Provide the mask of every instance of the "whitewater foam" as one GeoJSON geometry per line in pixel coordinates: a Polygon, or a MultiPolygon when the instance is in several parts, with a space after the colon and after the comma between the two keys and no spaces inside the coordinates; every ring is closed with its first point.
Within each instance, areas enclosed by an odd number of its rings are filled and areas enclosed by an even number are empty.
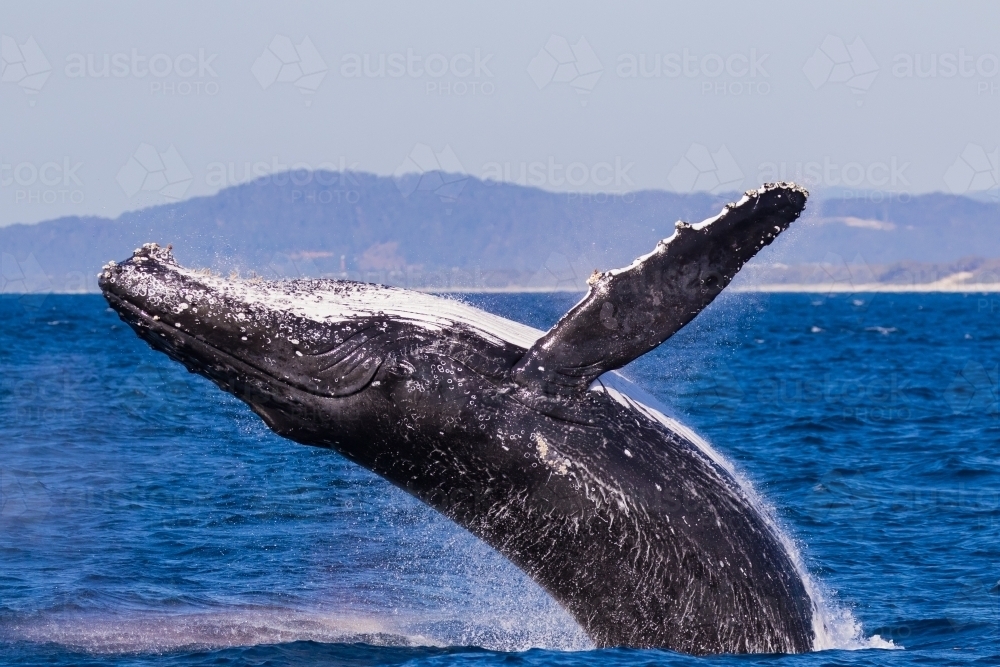
{"type": "Polygon", "coordinates": [[[536,648],[555,650],[585,650],[593,646],[561,627],[547,627],[542,619],[483,617],[471,621],[468,615],[428,614],[409,615],[390,612],[301,610],[267,607],[252,607],[223,610],[176,612],[167,613],[151,611],[130,613],[38,614],[0,626],[0,640],[13,642],[52,643],[92,654],[151,654],[189,650],[208,650],[309,641],[320,643],[361,643],[373,646],[421,647],[476,646],[495,651],[516,652],[536,648]]]}

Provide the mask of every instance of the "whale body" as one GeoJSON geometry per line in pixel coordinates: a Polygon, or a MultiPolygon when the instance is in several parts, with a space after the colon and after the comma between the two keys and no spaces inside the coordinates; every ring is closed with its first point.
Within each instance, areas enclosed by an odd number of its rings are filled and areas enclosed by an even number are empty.
{"type": "Polygon", "coordinates": [[[229,279],[180,267],[168,249],[149,243],[124,262],[105,265],[98,282],[108,302],[144,341],[246,402],[274,432],[299,443],[333,449],[413,495],[487,542],[541,585],[575,618],[597,646],[661,647],[689,653],[802,652],[813,648],[815,610],[801,573],[776,528],[727,466],[695,433],[638,398],[614,370],[662,343],[712,301],[749,259],[800,215],[808,193],[792,184],[775,183],[750,192],[715,217],[695,225],[678,222],[674,234],[626,268],[592,275],[587,295],[546,333],[454,301],[396,288],[338,280],[268,281],[229,279]]]}

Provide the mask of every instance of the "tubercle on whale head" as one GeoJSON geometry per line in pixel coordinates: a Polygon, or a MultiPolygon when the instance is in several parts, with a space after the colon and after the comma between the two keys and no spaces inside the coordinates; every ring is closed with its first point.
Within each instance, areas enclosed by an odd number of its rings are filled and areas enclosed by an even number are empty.
{"type": "Polygon", "coordinates": [[[793,191],[801,194],[808,198],[810,194],[806,188],[792,181],[775,181],[773,182],[767,182],[756,188],[745,191],[744,196],[749,197],[758,196],[772,190],[776,190],[793,191]]]}
{"type": "MultiPolygon", "coordinates": [[[[163,248],[157,243],[147,243],[142,246],[134,250],[132,255],[128,261],[135,262],[155,261],[160,263],[178,265],[172,253],[172,243],[163,248]]],[[[111,278],[111,271],[119,266],[118,262],[111,260],[103,266],[101,271],[98,275],[99,278],[107,280],[111,278]]]]}

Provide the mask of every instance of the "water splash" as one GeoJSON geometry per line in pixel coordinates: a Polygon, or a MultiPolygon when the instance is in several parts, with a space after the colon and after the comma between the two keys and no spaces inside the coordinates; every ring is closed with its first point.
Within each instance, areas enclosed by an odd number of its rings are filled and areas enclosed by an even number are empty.
{"type": "Polygon", "coordinates": [[[11,623],[0,629],[0,636],[9,641],[24,641],[36,643],[54,643],[90,653],[107,654],[160,653],[184,649],[213,649],[304,641],[353,643],[358,642],[379,646],[443,645],[440,641],[409,632],[401,625],[384,618],[369,617],[359,614],[308,612],[272,608],[204,612],[174,613],[85,614],[79,615],[45,614],[11,623]]]}
{"type": "Polygon", "coordinates": [[[205,650],[307,641],[322,643],[360,643],[372,646],[422,647],[478,646],[491,651],[516,652],[541,647],[553,650],[584,650],[593,648],[582,634],[556,619],[544,617],[438,613],[414,615],[345,610],[297,610],[273,607],[251,607],[238,609],[160,613],[152,611],[121,613],[42,613],[0,624],[0,641],[43,644],[52,643],[92,654],[152,654],[185,650],[205,650]]]}
{"type": "Polygon", "coordinates": [[[837,602],[834,595],[826,590],[808,571],[798,544],[778,519],[776,509],[759,494],[748,477],[706,440],[673,416],[667,407],[650,394],[636,385],[618,371],[604,375],[601,379],[607,393],[624,405],[640,411],[691,441],[712,461],[731,475],[779,540],[792,561],[812,602],[813,612],[814,650],[894,649],[899,647],[892,642],[877,635],[866,637],[860,622],[855,619],[851,611],[837,602]]]}

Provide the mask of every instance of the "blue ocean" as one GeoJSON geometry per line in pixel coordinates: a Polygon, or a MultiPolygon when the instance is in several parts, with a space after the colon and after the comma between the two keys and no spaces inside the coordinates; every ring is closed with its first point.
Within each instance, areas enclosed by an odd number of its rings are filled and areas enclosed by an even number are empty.
{"type": "MultiPolygon", "coordinates": [[[[300,446],[273,435],[245,405],[147,347],[97,296],[11,295],[0,298],[0,664],[92,665],[673,665],[781,663],[785,665],[895,665],[1000,664],[1000,295],[924,294],[727,294],[668,342],[623,371],[722,451],[766,499],[822,589],[832,648],[799,656],[727,656],[695,658],[661,650],[595,649],[571,618],[528,578],[484,544],[411,497],[329,451],[300,446]]],[[[546,329],[579,298],[570,294],[480,294],[453,296],[512,319],[546,329]]]]}

